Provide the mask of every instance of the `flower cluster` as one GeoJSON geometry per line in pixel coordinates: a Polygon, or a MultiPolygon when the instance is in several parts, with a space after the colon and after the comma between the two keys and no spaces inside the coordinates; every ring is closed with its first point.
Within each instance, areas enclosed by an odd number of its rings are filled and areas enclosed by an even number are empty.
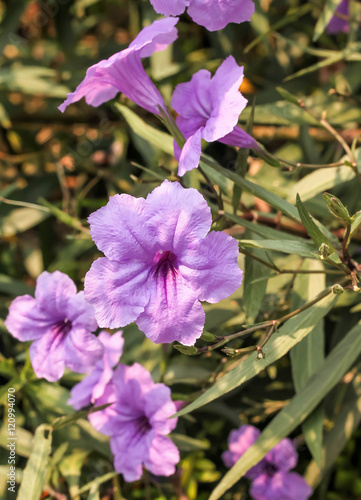
{"type": "Polygon", "coordinates": [[[115,371],[112,369],[118,362],[122,352],[123,341],[121,331],[111,336],[106,332],[101,332],[99,337],[104,347],[104,357],[97,364],[93,371],[71,390],[71,399],[67,403],[79,410],[91,402],[98,406],[105,404],[111,404],[105,409],[89,414],[89,419],[94,428],[105,434],[110,436],[110,444],[114,459],[114,465],[117,472],[121,473],[126,481],[131,482],[141,478],[143,466],[155,475],[170,476],[175,472],[175,466],[179,460],[179,453],[177,448],[167,435],[177,426],[177,418],[169,419],[176,411],[176,404],[171,400],[170,389],[163,384],[153,382],[149,373],[144,367],[137,363],[130,366],[119,364],[115,371]]]}
{"type": "MultiPolygon", "coordinates": [[[[251,497],[255,500],[307,500],[312,493],[312,489],[300,475],[294,472],[289,472],[297,465],[297,453],[294,445],[290,439],[286,438],[281,441],[255,466],[250,469],[246,475],[252,482],[250,493],[251,497]]],[[[232,467],[247,450],[252,445],[256,442],[260,434],[258,429],[250,425],[243,425],[237,430],[231,431],[228,442],[228,449],[222,456],[224,462],[227,467],[232,467]]]]}

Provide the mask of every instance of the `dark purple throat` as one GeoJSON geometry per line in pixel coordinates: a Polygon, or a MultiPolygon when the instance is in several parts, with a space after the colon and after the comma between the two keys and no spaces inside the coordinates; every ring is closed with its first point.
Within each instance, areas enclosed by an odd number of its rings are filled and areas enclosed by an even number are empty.
{"type": "Polygon", "coordinates": [[[136,422],[137,429],[137,433],[141,435],[144,435],[148,433],[152,428],[152,427],[149,422],[149,420],[145,415],[143,416],[138,418],[136,422]]]}
{"type": "Polygon", "coordinates": [[[160,277],[164,279],[171,275],[175,279],[178,271],[177,264],[177,257],[170,251],[165,251],[161,250],[156,253],[154,260],[153,270],[155,277],[160,277]]]}

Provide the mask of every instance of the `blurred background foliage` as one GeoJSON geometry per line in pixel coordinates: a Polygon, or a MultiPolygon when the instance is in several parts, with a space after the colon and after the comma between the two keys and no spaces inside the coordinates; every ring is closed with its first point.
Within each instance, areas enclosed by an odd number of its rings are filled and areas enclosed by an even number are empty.
{"type": "MultiPolygon", "coordinates": [[[[120,96],[120,106],[110,102],[97,109],[80,102],[61,114],[56,108],[83,78],[87,67],[127,47],[143,26],[157,18],[148,0],[1,0],[0,5],[0,331],[2,387],[0,397],[4,419],[0,433],[1,459],[0,497],[15,498],[7,491],[6,404],[8,386],[16,388],[17,482],[21,481],[26,461],[38,444],[43,450],[47,427],[34,441],[35,428],[74,411],[66,404],[71,386],[81,377],[68,371],[59,384],[35,379],[28,357],[28,346],[13,339],[3,325],[11,299],[34,290],[36,278],[44,270],[66,272],[82,289],[84,276],[98,252],[88,234],[86,217],[118,192],[143,197],[165,178],[176,180],[177,163],[172,156],[172,143],[157,119],[120,96]]],[[[250,23],[233,25],[212,34],[183,15],[178,25],[179,38],[172,47],[151,57],[147,69],[168,103],[175,85],[203,67],[213,72],[230,52],[246,70],[241,90],[250,102],[240,117],[241,126],[251,126],[254,137],[276,156],[294,164],[330,164],[346,156],[343,147],[319,121],[324,117],[352,149],[361,172],[361,157],[357,145],[361,123],[360,31],[354,23],[349,34],[328,35],[320,21],[329,2],[292,0],[256,0],[256,11],[250,23]],[[320,120],[311,116],[276,90],[279,86],[301,99],[320,120]]],[[[243,287],[230,298],[215,305],[206,305],[206,330],[222,337],[239,331],[241,326],[281,317],[343,278],[342,273],[317,259],[317,248],[310,240],[303,220],[289,214],[289,204],[295,205],[298,192],[307,210],[341,241],[345,225],[328,211],[321,192],[330,191],[344,202],[352,215],[361,209],[360,185],[350,165],[322,169],[294,166],[274,167],[257,158],[216,142],[205,150],[226,169],[277,195],[276,202],[214,171],[209,174],[217,193],[222,195],[226,216],[217,217],[217,198],[198,170],[185,175],[183,185],[197,187],[212,206],[216,230],[225,230],[245,243],[239,263],[246,273],[243,287]],[[324,270],[328,273],[299,274],[274,270],[324,270]],[[283,211],[277,199],[288,201],[283,211]]],[[[156,478],[146,473],[141,481],[129,485],[114,473],[108,440],[93,429],[85,418],[53,431],[51,457],[36,467],[42,472],[41,499],[206,499],[226,471],[221,459],[230,430],[249,422],[263,429],[303,386],[302,374],[311,358],[315,371],[327,355],[361,319],[361,294],[348,291],[338,297],[326,317],[321,314],[308,341],[309,357],[295,349],[274,363],[266,362],[272,351],[266,344],[262,371],[231,392],[192,413],[181,417],[173,437],[183,456],[174,478],[156,478]]],[[[301,457],[296,471],[306,476],[315,489],[314,499],[361,499],[361,431],[361,367],[359,359],[340,374],[339,381],[309,418],[315,419],[292,430],[301,457]],[[315,443],[306,445],[305,435],[315,432],[315,443]],[[315,461],[322,454],[321,472],[315,461]]],[[[165,349],[148,341],[133,324],[125,328],[125,363],[139,362],[152,372],[153,378],[170,385],[175,400],[193,401],[224,374],[241,366],[245,358],[228,358],[220,349],[194,357],[185,356],[169,345],[165,349]]],[[[242,479],[222,497],[228,500],[247,499],[248,480],[242,479]]],[[[226,347],[236,348],[254,345],[264,335],[260,329],[247,338],[233,340],[226,347]]],[[[350,247],[350,255],[360,263],[361,233],[356,227],[350,247]]],[[[24,498],[32,499],[30,486],[24,498]]]]}

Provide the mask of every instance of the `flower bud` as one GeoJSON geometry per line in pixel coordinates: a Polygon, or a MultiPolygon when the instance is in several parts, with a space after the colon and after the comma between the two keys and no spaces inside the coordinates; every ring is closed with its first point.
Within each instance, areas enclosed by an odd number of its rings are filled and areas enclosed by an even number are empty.
{"type": "Polygon", "coordinates": [[[343,293],[344,291],[343,287],[340,284],[336,284],[332,286],[332,291],[334,294],[339,295],[343,293]]]}
{"type": "Polygon", "coordinates": [[[330,254],[331,256],[331,252],[329,247],[326,243],[322,243],[319,248],[318,250],[320,255],[321,260],[322,260],[326,259],[330,254]]]}
{"type": "Polygon", "coordinates": [[[201,338],[203,340],[207,342],[213,342],[217,340],[217,337],[213,334],[207,331],[203,331],[201,338]]]}
{"type": "Polygon", "coordinates": [[[337,217],[343,220],[349,224],[352,222],[352,221],[347,209],[338,198],[330,194],[325,192],[323,196],[331,213],[337,217]]]}
{"type": "Polygon", "coordinates": [[[183,354],[191,356],[194,355],[196,355],[198,351],[196,347],[194,346],[185,346],[181,344],[174,344],[174,346],[173,347],[183,354]]]}

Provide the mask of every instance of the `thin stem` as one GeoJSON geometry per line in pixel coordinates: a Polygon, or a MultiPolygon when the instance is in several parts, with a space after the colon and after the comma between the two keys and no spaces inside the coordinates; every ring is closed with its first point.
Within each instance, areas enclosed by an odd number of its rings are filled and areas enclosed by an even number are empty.
{"type": "Polygon", "coordinates": [[[10,205],[12,205],[22,207],[31,208],[48,213],[51,211],[47,208],[36,204],[25,202],[14,200],[7,199],[1,196],[0,197],[0,202],[10,205]]]}
{"type": "Polygon", "coordinates": [[[223,216],[224,214],[224,208],[223,201],[220,195],[219,195],[211,181],[206,174],[203,169],[199,166],[198,165],[198,170],[200,171],[204,178],[208,186],[209,187],[216,198],[219,210],[218,211],[218,218],[217,220],[223,216]]]}
{"type": "Polygon", "coordinates": [[[342,245],[343,259],[347,262],[349,261],[350,257],[348,250],[349,239],[351,230],[351,224],[347,224],[343,238],[342,245]]]}

